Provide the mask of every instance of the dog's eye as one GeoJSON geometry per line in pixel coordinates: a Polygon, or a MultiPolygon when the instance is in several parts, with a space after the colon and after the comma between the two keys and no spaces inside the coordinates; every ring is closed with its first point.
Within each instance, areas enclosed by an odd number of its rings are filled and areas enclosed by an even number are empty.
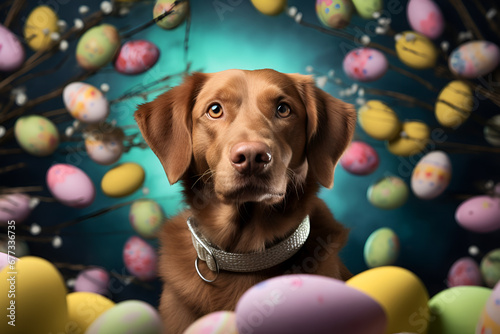
{"type": "Polygon", "coordinates": [[[284,118],[288,117],[291,113],[291,109],[289,105],[285,103],[280,103],[277,108],[276,111],[277,115],[282,118],[284,118]]]}
{"type": "Polygon", "coordinates": [[[222,108],[219,103],[215,103],[210,106],[207,112],[208,112],[208,115],[212,118],[220,118],[223,114],[222,108]]]}

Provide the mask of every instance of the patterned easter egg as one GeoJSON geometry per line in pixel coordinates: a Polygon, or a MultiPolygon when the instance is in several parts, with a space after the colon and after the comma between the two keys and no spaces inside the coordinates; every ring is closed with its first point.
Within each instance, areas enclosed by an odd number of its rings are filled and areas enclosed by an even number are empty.
{"type": "Polygon", "coordinates": [[[354,8],[351,0],[316,0],[316,12],[318,17],[322,24],[328,27],[336,29],[341,29],[345,27],[349,24],[354,8]]]}
{"type": "Polygon", "coordinates": [[[155,279],[157,275],[157,256],[155,251],[152,246],[139,237],[133,236],[128,239],[123,250],[123,260],[128,271],[142,281],[149,281],[155,279]]]}
{"type": "Polygon", "coordinates": [[[109,105],[106,98],[99,89],[89,84],[81,82],[73,82],[66,86],[63,91],[63,100],[66,108],[74,118],[85,123],[94,123],[104,121],[109,113],[109,105]]]}
{"type": "Polygon", "coordinates": [[[0,196],[0,225],[7,225],[9,221],[15,221],[15,224],[19,224],[23,222],[28,217],[32,210],[30,206],[31,197],[21,193],[17,193],[15,194],[6,194],[0,196]]]}
{"type": "Polygon", "coordinates": [[[46,176],[46,180],[49,190],[56,199],[64,205],[76,208],[83,208],[91,205],[95,197],[95,188],[91,180],[84,171],[72,165],[66,164],[56,164],[48,169],[46,176]]]}
{"type": "Polygon", "coordinates": [[[279,14],[285,10],[287,2],[287,0],[251,0],[251,2],[256,9],[263,14],[271,16],[274,16],[279,14]]]}
{"type": "Polygon", "coordinates": [[[75,283],[74,290],[80,292],[90,292],[98,294],[104,295],[108,293],[108,287],[110,279],[109,275],[107,271],[101,268],[92,268],[83,270],[78,274],[75,283]]]}
{"type": "Polygon", "coordinates": [[[101,187],[104,194],[111,197],[122,197],[127,196],[138,190],[144,182],[145,178],[145,173],[143,168],[138,164],[128,162],[130,163],[124,163],[109,170],[103,177],[101,181],[101,187]]]}
{"type": "Polygon", "coordinates": [[[105,125],[100,124],[91,128],[85,132],[85,145],[86,151],[90,158],[95,162],[102,165],[109,165],[118,161],[122,155],[125,149],[123,144],[124,134],[122,129],[107,124],[105,125]]]}
{"type": "Polygon", "coordinates": [[[396,50],[398,58],[405,64],[410,67],[416,69],[426,69],[434,67],[436,64],[438,56],[438,51],[434,44],[425,36],[419,33],[412,31],[406,31],[401,34],[396,36],[396,50]]]}
{"type": "Polygon", "coordinates": [[[355,80],[358,80],[363,82],[367,82],[376,80],[383,76],[387,71],[388,67],[388,61],[383,53],[375,49],[365,47],[361,48],[358,48],[351,51],[346,55],[343,61],[343,69],[347,76],[355,80]]]}
{"type": "Polygon", "coordinates": [[[500,283],[495,286],[495,287],[490,297],[489,297],[483,310],[476,328],[475,334],[500,334],[500,283]]]}
{"type": "Polygon", "coordinates": [[[96,293],[88,292],[75,292],[67,294],[68,316],[69,323],[66,328],[68,334],[72,334],[85,333],[86,329],[103,313],[113,307],[115,303],[109,299],[96,293]]]}
{"type": "Polygon", "coordinates": [[[435,39],[442,35],[445,26],[444,19],[440,9],[433,0],[410,0],[407,6],[407,13],[408,21],[412,29],[417,32],[422,34],[431,39],[435,39]]]}
{"type": "Polygon", "coordinates": [[[496,44],[486,41],[471,41],[461,45],[450,54],[449,61],[449,69],[455,74],[459,76],[471,79],[477,78],[489,73],[495,69],[500,62],[500,49],[496,44]]]}
{"type": "Polygon", "coordinates": [[[379,157],[376,151],[369,145],[363,142],[357,141],[353,141],[349,146],[342,156],[340,163],[343,168],[347,171],[352,174],[359,175],[367,175],[373,173],[377,168],[379,164],[379,157]]]}
{"type": "Polygon", "coordinates": [[[156,18],[168,11],[173,10],[173,13],[168,15],[162,19],[156,22],[158,26],[164,29],[174,29],[183,22],[187,15],[189,11],[189,1],[187,0],[179,2],[175,7],[173,7],[175,0],[157,0],[155,5],[153,9],[153,17],[156,18]]]}
{"type": "Polygon", "coordinates": [[[390,210],[398,208],[405,204],[408,198],[409,192],[408,187],[404,181],[400,178],[395,176],[388,176],[376,182],[368,188],[367,195],[368,201],[377,208],[390,210]]]}
{"type": "Polygon", "coordinates": [[[422,199],[426,199],[427,200],[435,198],[445,191],[449,184],[451,179],[451,162],[448,156],[443,151],[433,151],[423,156],[413,170],[411,182],[411,188],[416,196],[422,199]]]}
{"type": "Polygon", "coordinates": [[[463,257],[465,258],[458,259],[451,267],[448,273],[447,282],[448,287],[462,286],[466,285],[471,286],[482,286],[482,279],[479,267],[475,260],[469,257],[463,257]]]}
{"type": "Polygon", "coordinates": [[[76,58],[78,63],[83,69],[90,70],[96,70],[106,65],[113,59],[120,47],[120,37],[118,31],[114,26],[107,24],[103,24],[92,28],[85,32],[79,39],[76,49],[76,58]]]}
{"type": "Polygon", "coordinates": [[[383,0],[352,0],[353,3],[357,11],[360,16],[366,19],[373,19],[375,11],[376,12],[378,12],[382,10],[383,6],[383,0]]]}
{"type": "Polygon", "coordinates": [[[127,300],[117,304],[100,315],[88,328],[85,334],[126,334],[130,333],[151,334],[162,334],[164,329],[161,319],[156,309],[150,305],[142,301],[136,300],[127,300]]]}
{"type": "Polygon", "coordinates": [[[48,119],[42,116],[37,115],[21,116],[16,122],[14,127],[15,137],[19,145],[27,152],[32,155],[42,157],[50,155],[56,150],[59,144],[59,134],[55,125],[48,119]]]}
{"type": "Polygon", "coordinates": [[[247,290],[239,300],[236,307],[236,318],[238,333],[248,333],[261,334],[276,333],[299,334],[309,333],[320,334],[331,334],[334,328],[336,333],[351,334],[383,334],[387,323],[384,311],[380,305],[367,295],[347,285],[343,282],[335,279],[313,275],[296,274],[275,277],[264,281],[247,290]]]}
{"type": "Polygon", "coordinates": [[[468,230],[478,233],[488,233],[500,229],[500,197],[494,197],[482,195],[473,197],[463,202],[457,209],[455,213],[455,218],[459,225],[468,230]]]}
{"type": "Polygon", "coordinates": [[[25,54],[24,49],[21,44],[17,37],[7,28],[0,24],[0,71],[10,72],[18,69],[23,63],[25,58],[25,54]]]}
{"type": "Polygon", "coordinates": [[[400,245],[398,237],[392,229],[384,227],[386,228],[380,228],[374,231],[368,238],[365,243],[364,250],[364,260],[368,267],[371,268],[382,266],[391,265],[396,261],[399,254],[399,247],[400,245]]]}
{"type": "Polygon", "coordinates": [[[484,128],[484,136],[486,141],[490,144],[494,146],[500,147],[500,115],[495,115],[487,121],[487,125],[484,128]]]}
{"type": "Polygon", "coordinates": [[[156,64],[160,54],[159,49],[151,42],[144,40],[136,40],[132,41],[125,42],[121,47],[114,65],[117,71],[123,74],[136,74],[143,73],[156,64]]]}
{"type": "Polygon", "coordinates": [[[157,237],[157,234],[164,221],[165,217],[164,213],[160,205],[153,200],[147,199],[142,199],[134,202],[131,206],[129,216],[130,223],[136,232],[145,238],[153,238],[157,237]]]}
{"type": "Polygon", "coordinates": [[[396,113],[386,104],[377,100],[370,100],[358,110],[358,121],[363,130],[370,136],[375,139],[382,140],[389,140],[395,138],[400,131],[401,125],[396,113]]]}
{"type": "Polygon", "coordinates": [[[430,135],[430,130],[428,126],[424,123],[417,121],[409,121],[403,123],[402,130],[397,138],[387,142],[387,147],[390,152],[395,155],[400,156],[411,156],[419,153],[425,148],[429,141],[430,135]]]}
{"type": "Polygon", "coordinates": [[[500,248],[491,251],[485,255],[481,261],[480,266],[481,272],[483,279],[487,286],[493,288],[500,280],[500,248]]]}
{"type": "Polygon", "coordinates": [[[440,124],[447,127],[456,128],[465,122],[468,118],[473,110],[474,102],[473,93],[471,87],[463,81],[455,80],[446,85],[440,93],[435,105],[435,114],[436,118],[440,124]]]}
{"type": "Polygon", "coordinates": [[[47,48],[52,41],[51,34],[59,31],[57,24],[58,17],[54,10],[48,6],[42,5],[33,9],[26,20],[24,28],[24,38],[30,48],[36,51],[47,48]]]}
{"type": "Polygon", "coordinates": [[[236,323],[236,316],[234,312],[228,311],[219,311],[212,313],[208,314],[200,318],[188,327],[182,334],[238,334],[236,323]]]}

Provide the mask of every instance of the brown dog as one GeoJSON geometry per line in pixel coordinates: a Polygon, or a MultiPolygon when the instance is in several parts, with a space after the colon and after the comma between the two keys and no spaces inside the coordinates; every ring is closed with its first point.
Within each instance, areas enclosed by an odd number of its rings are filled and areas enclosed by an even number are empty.
{"type": "Polygon", "coordinates": [[[319,186],[332,187],[336,163],[350,141],[355,127],[355,111],[352,106],[334,98],[316,87],[311,77],[297,74],[285,74],[266,69],[253,71],[231,70],[210,74],[196,73],[186,78],[183,84],[170,90],[151,102],[140,106],[134,114],[143,136],[162,164],[171,185],[182,179],[188,209],[167,221],[161,233],[160,275],[165,284],[159,308],[169,333],[180,333],[199,317],[216,310],[234,310],[239,297],[250,287],[267,278],[288,273],[312,273],[346,280],[351,274],[337,256],[347,238],[347,232],[333,217],[325,203],[316,196],[319,186]],[[188,228],[187,222],[189,217],[192,225],[188,228]]]}

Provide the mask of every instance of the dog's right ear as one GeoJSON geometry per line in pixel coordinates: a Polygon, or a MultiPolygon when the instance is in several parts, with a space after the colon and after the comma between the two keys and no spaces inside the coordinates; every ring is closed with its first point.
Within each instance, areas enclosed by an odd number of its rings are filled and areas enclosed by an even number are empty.
{"type": "Polygon", "coordinates": [[[190,164],[192,155],[192,123],[191,114],[196,98],[208,75],[201,73],[195,73],[185,78],[184,82],[180,85],[159,96],[151,102],[140,105],[134,115],[135,119],[144,138],[147,143],[159,159],[166,173],[170,184],[176,183],[183,175],[187,170],[190,164]]]}

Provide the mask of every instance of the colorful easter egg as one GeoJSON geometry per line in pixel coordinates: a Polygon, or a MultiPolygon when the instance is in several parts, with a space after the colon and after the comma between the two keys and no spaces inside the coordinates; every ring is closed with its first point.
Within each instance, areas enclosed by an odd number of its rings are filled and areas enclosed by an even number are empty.
{"type": "Polygon", "coordinates": [[[157,256],[155,250],[146,242],[140,238],[132,235],[127,241],[123,250],[123,257],[125,265],[128,271],[142,281],[149,281],[155,279],[157,275],[157,256]]]}
{"type": "Polygon", "coordinates": [[[383,7],[383,1],[381,0],[352,0],[353,3],[356,9],[358,14],[362,17],[366,19],[373,19],[374,17],[374,13],[377,12],[381,11],[383,7]]]}
{"type": "Polygon", "coordinates": [[[399,59],[408,66],[415,69],[426,69],[434,67],[436,64],[438,56],[438,51],[434,44],[425,36],[419,33],[412,31],[406,31],[396,37],[396,52],[399,59]]]}
{"type": "Polygon", "coordinates": [[[183,333],[184,334],[238,334],[236,323],[236,316],[234,312],[228,311],[220,311],[208,314],[202,317],[197,320],[186,329],[183,333]]]}
{"type": "Polygon", "coordinates": [[[451,267],[448,273],[447,283],[448,287],[463,286],[478,286],[482,285],[482,280],[480,270],[478,265],[475,260],[469,257],[463,257],[465,258],[458,259],[451,267]]]}
{"type": "Polygon", "coordinates": [[[15,35],[7,28],[0,24],[0,71],[12,72],[18,69],[23,63],[25,59],[25,54],[24,49],[21,44],[16,35],[15,35]]]}
{"type": "Polygon", "coordinates": [[[493,287],[499,282],[500,278],[500,249],[495,249],[486,254],[483,258],[480,265],[481,272],[483,279],[487,286],[493,287]]]}
{"type": "Polygon", "coordinates": [[[494,197],[483,195],[473,197],[463,202],[457,209],[455,213],[455,218],[459,225],[468,230],[479,233],[488,233],[500,229],[500,197],[494,197]]]}
{"type": "Polygon", "coordinates": [[[395,138],[400,131],[401,125],[397,116],[393,109],[381,101],[375,100],[370,100],[358,110],[358,121],[363,130],[370,136],[379,140],[389,140],[395,138]]]}
{"type": "Polygon", "coordinates": [[[66,86],[63,91],[63,100],[66,108],[74,118],[85,123],[94,123],[104,121],[109,113],[109,105],[107,99],[99,89],[89,84],[81,82],[73,82],[66,86]]]}
{"type": "Polygon", "coordinates": [[[42,157],[50,155],[56,150],[59,144],[59,133],[54,123],[45,117],[37,115],[21,116],[16,122],[14,127],[15,137],[19,145],[27,152],[32,155],[42,157]]]}
{"type": "Polygon", "coordinates": [[[153,10],[153,17],[156,18],[166,12],[173,10],[173,12],[162,19],[156,22],[158,26],[164,29],[174,29],[183,22],[187,15],[189,11],[189,0],[179,2],[174,6],[175,0],[157,0],[153,10]]]}
{"type": "Polygon", "coordinates": [[[145,179],[145,173],[143,168],[139,164],[127,162],[117,166],[109,170],[103,177],[101,181],[101,187],[104,194],[110,197],[122,197],[130,195],[141,187],[145,179]]]}
{"type": "Polygon", "coordinates": [[[136,300],[128,300],[119,303],[102,313],[88,328],[85,334],[126,334],[130,333],[153,334],[163,334],[163,325],[160,317],[157,311],[150,305],[142,301],[136,300]]]}
{"type": "Polygon", "coordinates": [[[451,162],[447,154],[441,151],[432,151],[422,157],[413,170],[411,182],[411,188],[417,197],[428,200],[436,197],[443,193],[450,183],[451,177],[451,162]]]}
{"type": "Polygon", "coordinates": [[[123,74],[136,74],[143,73],[156,64],[160,54],[159,49],[151,42],[144,40],[136,40],[132,41],[125,42],[121,47],[114,65],[117,71],[123,74]]]}
{"type": "Polygon", "coordinates": [[[363,82],[367,82],[376,80],[383,76],[387,72],[388,66],[388,61],[383,53],[375,49],[364,47],[358,48],[351,51],[346,55],[343,61],[343,69],[347,76],[354,80],[358,80],[363,82]]]}
{"type": "Polygon", "coordinates": [[[66,333],[65,329],[68,319],[66,297],[67,292],[63,278],[56,268],[50,262],[38,257],[28,256],[16,261],[15,268],[5,267],[0,273],[0,291],[5,292],[0,295],[0,305],[4,318],[0,323],[0,333],[18,334],[37,333],[66,333]],[[15,296],[7,292],[11,289],[15,289],[15,296]]]}
{"type": "Polygon", "coordinates": [[[388,176],[376,182],[369,187],[367,193],[367,197],[369,202],[376,207],[383,209],[390,210],[398,208],[405,204],[408,198],[409,192],[408,187],[404,181],[400,178],[395,176],[388,176]]]}
{"type": "Polygon", "coordinates": [[[287,0],[251,0],[251,2],[256,9],[263,14],[271,16],[274,16],[279,14],[285,10],[287,4],[287,0]]]}
{"type": "Polygon", "coordinates": [[[474,286],[460,286],[450,288],[440,292],[429,301],[429,306],[431,313],[428,334],[469,334],[474,333],[476,326],[482,311],[491,293],[491,289],[474,286]]]}
{"type": "Polygon", "coordinates": [[[73,334],[84,333],[91,324],[103,313],[113,307],[115,303],[109,299],[96,293],[88,292],[74,292],[67,295],[68,321],[66,328],[68,334],[73,334]]]}
{"type": "Polygon", "coordinates": [[[399,238],[392,229],[384,227],[376,230],[370,235],[366,241],[364,248],[364,256],[365,262],[369,268],[372,268],[381,266],[392,265],[396,261],[399,254],[399,238]]]}
{"type": "Polygon", "coordinates": [[[490,144],[497,147],[500,147],[500,115],[496,115],[494,116],[488,120],[486,125],[484,128],[484,136],[486,141],[490,144]]]}
{"type": "Polygon", "coordinates": [[[123,130],[117,127],[109,126],[102,127],[102,123],[96,127],[92,127],[85,132],[85,145],[86,151],[90,158],[95,162],[102,165],[109,165],[118,161],[124,152],[124,146],[123,141],[125,136],[123,130]]]}
{"type": "Polygon", "coordinates": [[[52,8],[48,6],[43,5],[35,8],[31,12],[25,22],[24,31],[24,38],[30,48],[36,51],[47,48],[51,44],[52,40],[50,35],[59,31],[57,24],[58,17],[52,8]]]}
{"type": "Polygon", "coordinates": [[[387,328],[384,333],[389,334],[406,332],[413,333],[426,333],[429,317],[428,302],[429,298],[427,290],[419,278],[409,271],[402,268],[391,266],[383,266],[365,271],[349,279],[346,284],[370,296],[382,306],[387,316],[387,328]]]}
{"type": "Polygon", "coordinates": [[[83,208],[91,205],[95,197],[95,188],[93,183],[84,171],[72,165],[66,164],[55,164],[47,170],[46,179],[48,187],[51,193],[58,201],[67,206],[78,208],[83,208]]]}
{"type": "Polygon", "coordinates": [[[107,271],[101,268],[92,268],[83,270],[78,274],[75,281],[74,290],[78,292],[89,292],[104,295],[108,293],[108,287],[110,279],[109,275],[107,271]]]}
{"type": "Polygon", "coordinates": [[[31,198],[25,194],[19,193],[14,194],[6,194],[0,196],[0,225],[8,225],[8,222],[14,221],[16,225],[22,223],[28,217],[32,210],[30,204],[31,198]]]}
{"type": "Polygon", "coordinates": [[[239,333],[252,333],[256,334],[275,333],[302,334],[302,333],[331,334],[333,327],[336,332],[345,334],[364,333],[384,333],[386,325],[386,317],[380,305],[365,294],[344,284],[344,282],[330,278],[313,275],[301,275],[288,275],[271,278],[256,285],[245,292],[238,302],[236,308],[236,320],[239,333]]]}
{"type": "Polygon", "coordinates": [[[492,334],[500,334],[500,283],[495,286],[495,287],[487,301],[485,306],[481,314],[480,319],[477,325],[475,334],[483,334],[487,333],[492,334]]]}
{"type": "Polygon", "coordinates": [[[473,93],[471,87],[463,81],[455,80],[446,85],[440,93],[435,105],[435,114],[436,118],[440,124],[447,127],[456,128],[466,121],[472,112],[474,103],[473,93]]]}
{"type": "Polygon", "coordinates": [[[328,27],[336,29],[341,29],[345,27],[349,24],[354,8],[351,0],[316,0],[316,12],[318,17],[322,24],[328,27]]]}
{"type": "Polygon", "coordinates": [[[136,232],[145,238],[153,238],[157,237],[157,234],[165,219],[165,216],[161,207],[158,203],[153,200],[147,199],[142,199],[134,202],[131,206],[129,216],[130,223],[136,232]]]}
{"type": "Polygon", "coordinates": [[[435,39],[442,35],[445,26],[444,19],[441,10],[433,0],[410,0],[407,6],[407,13],[408,21],[412,29],[417,32],[422,34],[431,39],[435,39]]]}
{"type": "Polygon", "coordinates": [[[94,27],[85,32],[79,39],[76,49],[76,58],[78,63],[83,69],[90,70],[96,70],[106,65],[114,58],[120,47],[120,37],[118,31],[114,26],[107,24],[104,24],[94,27]]]}
{"type": "Polygon", "coordinates": [[[397,138],[394,139],[387,142],[387,149],[393,154],[399,156],[411,156],[420,153],[425,148],[429,141],[430,135],[430,129],[426,124],[419,121],[409,121],[403,123],[402,130],[397,138]]]}
{"type": "Polygon", "coordinates": [[[359,175],[367,175],[373,173],[377,168],[379,164],[379,157],[376,151],[369,145],[363,142],[357,141],[353,141],[349,146],[342,156],[340,162],[341,166],[347,171],[352,174],[359,175]]]}
{"type": "Polygon", "coordinates": [[[491,72],[500,64],[500,49],[496,44],[486,41],[471,41],[461,45],[450,54],[449,61],[449,68],[455,75],[471,79],[475,79],[491,72]]]}

